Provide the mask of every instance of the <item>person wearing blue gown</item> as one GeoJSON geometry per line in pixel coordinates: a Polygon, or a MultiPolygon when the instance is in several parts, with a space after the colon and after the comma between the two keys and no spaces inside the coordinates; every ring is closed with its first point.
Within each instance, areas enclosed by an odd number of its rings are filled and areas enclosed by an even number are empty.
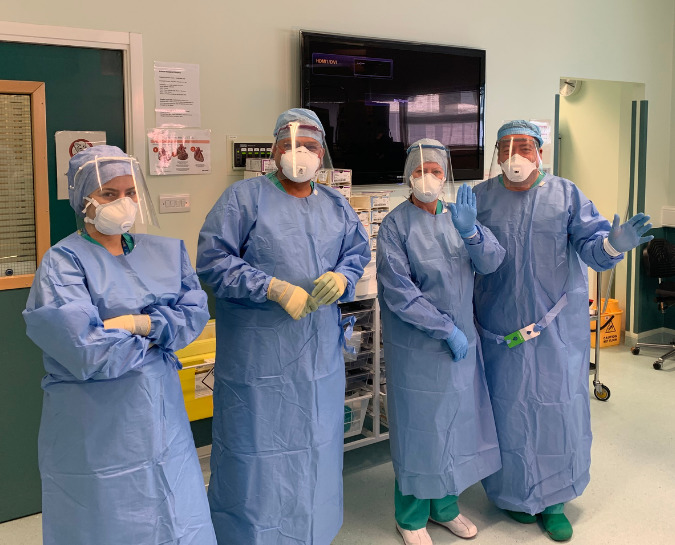
{"type": "Polygon", "coordinates": [[[438,198],[450,171],[447,149],[437,140],[421,139],[408,149],[404,178],[412,185],[412,195],[384,218],[379,229],[377,247],[377,276],[386,366],[388,416],[391,454],[395,472],[395,512],[396,526],[406,545],[431,545],[431,539],[426,528],[429,519],[465,539],[477,534],[476,526],[458,511],[457,497],[463,490],[501,468],[496,432],[473,315],[473,294],[474,274],[492,273],[503,260],[504,251],[490,231],[476,221],[476,199],[466,183],[458,189],[457,202],[448,207],[438,198]]]}
{"type": "Polygon", "coordinates": [[[114,146],[97,146],[81,151],[70,160],[68,175],[70,204],[83,222],[82,229],[61,240],[46,252],[35,275],[24,314],[28,336],[42,349],[46,375],[42,381],[44,397],[38,443],[39,465],[42,482],[42,522],[44,545],[108,545],[133,544],[216,545],[204,482],[184,404],[178,372],[180,365],[173,351],[184,347],[198,336],[209,318],[207,302],[182,241],[163,237],[127,233],[137,217],[147,223],[154,216],[138,163],[114,146]]]}
{"type": "Polygon", "coordinates": [[[652,238],[641,236],[650,228],[649,217],[641,213],[621,225],[617,214],[611,225],[571,181],[540,171],[542,138],[538,125],[520,120],[506,123],[499,129],[495,163],[503,172],[474,187],[478,205],[478,221],[490,228],[507,252],[502,265],[492,274],[476,277],[474,300],[478,329],[481,336],[486,372],[502,458],[502,469],[483,481],[488,497],[519,522],[532,524],[541,513],[544,526],[552,539],[562,541],[572,537],[572,526],[564,514],[564,504],[580,495],[589,482],[591,439],[589,389],[590,330],[589,326],[587,266],[599,271],[610,269],[622,259],[623,253],[652,238]]]}
{"type": "Polygon", "coordinates": [[[314,111],[293,108],[279,115],[274,132],[273,156],[279,171],[236,183],[226,189],[207,216],[199,236],[197,273],[216,295],[216,353],[211,477],[208,494],[218,544],[275,545],[329,545],[342,525],[342,474],[345,374],[342,352],[343,336],[338,302],[353,299],[356,284],[370,258],[369,239],[358,217],[345,198],[334,189],[312,181],[326,153],[324,129],[314,111]]]}

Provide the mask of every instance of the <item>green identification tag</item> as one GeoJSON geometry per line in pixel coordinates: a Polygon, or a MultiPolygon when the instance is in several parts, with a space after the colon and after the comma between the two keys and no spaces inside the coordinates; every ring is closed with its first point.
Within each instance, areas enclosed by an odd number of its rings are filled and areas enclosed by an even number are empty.
{"type": "Polygon", "coordinates": [[[534,331],[534,323],[508,335],[504,336],[504,339],[507,344],[508,348],[513,348],[539,335],[541,333],[538,331],[534,331]]]}

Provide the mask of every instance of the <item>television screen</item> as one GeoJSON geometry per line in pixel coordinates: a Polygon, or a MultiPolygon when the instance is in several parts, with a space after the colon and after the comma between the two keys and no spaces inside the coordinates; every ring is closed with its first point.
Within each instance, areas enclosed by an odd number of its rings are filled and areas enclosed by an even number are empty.
{"type": "Polygon", "coordinates": [[[353,184],[401,183],[407,147],[420,138],[434,138],[450,148],[455,180],[483,179],[485,72],[485,50],[335,35],[301,31],[301,105],[316,112],[326,130],[327,143],[334,167],[352,169],[353,184]]]}

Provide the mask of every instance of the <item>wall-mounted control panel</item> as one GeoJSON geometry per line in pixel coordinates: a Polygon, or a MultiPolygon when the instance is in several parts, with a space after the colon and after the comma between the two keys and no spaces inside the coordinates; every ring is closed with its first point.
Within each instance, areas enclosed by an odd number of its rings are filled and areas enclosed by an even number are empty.
{"type": "Polygon", "coordinates": [[[230,137],[232,148],[232,170],[244,170],[246,167],[246,159],[250,158],[263,159],[271,157],[271,151],[274,141],[268,137],[230,137]]]}

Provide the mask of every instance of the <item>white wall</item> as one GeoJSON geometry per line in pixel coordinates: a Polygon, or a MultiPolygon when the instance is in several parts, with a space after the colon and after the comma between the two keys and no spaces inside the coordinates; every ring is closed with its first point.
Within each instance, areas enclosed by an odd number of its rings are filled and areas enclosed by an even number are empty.
{"type": "Polygon", "coordinates": [[[150,178],[152,193],[188,192],[193,196],[191,213],[160,216],[162,234],[184,238],[194,259],[198,232],[206,212],[225,187],[239,178],[227,167],[226,136],[269,134],[279,112],[298,103],[299,88],[298,29],[302,29],[482,48],[487,50],[486,99],[486,149],[492,148],[497,128],[503,119],[524,118],[551,119],[560,75],[569,74],[582,78],[645,83],[650,107],[647,209],[667,202],[669,176],[675,175],[675,166],[671,167],[671,130],[675,130],[673,91],[675,5],[672,0],[570,0],[558,3],[523,1],[516,5],[492,0],[427,0],[413,4],[399,0],[344,0],[340,2],[322,0],[300,3],[262,0],[253,4],[223,0],[149,2],[121,0],[107,6],[78,0],[4,2],[1,18],[6,21],[142,33],[143,39],[145,82],[145,121],[148,128],[154,125],[153,60],[200,63],[203,128],[212,128],[213,173],[209,176],[150,178]]]}

